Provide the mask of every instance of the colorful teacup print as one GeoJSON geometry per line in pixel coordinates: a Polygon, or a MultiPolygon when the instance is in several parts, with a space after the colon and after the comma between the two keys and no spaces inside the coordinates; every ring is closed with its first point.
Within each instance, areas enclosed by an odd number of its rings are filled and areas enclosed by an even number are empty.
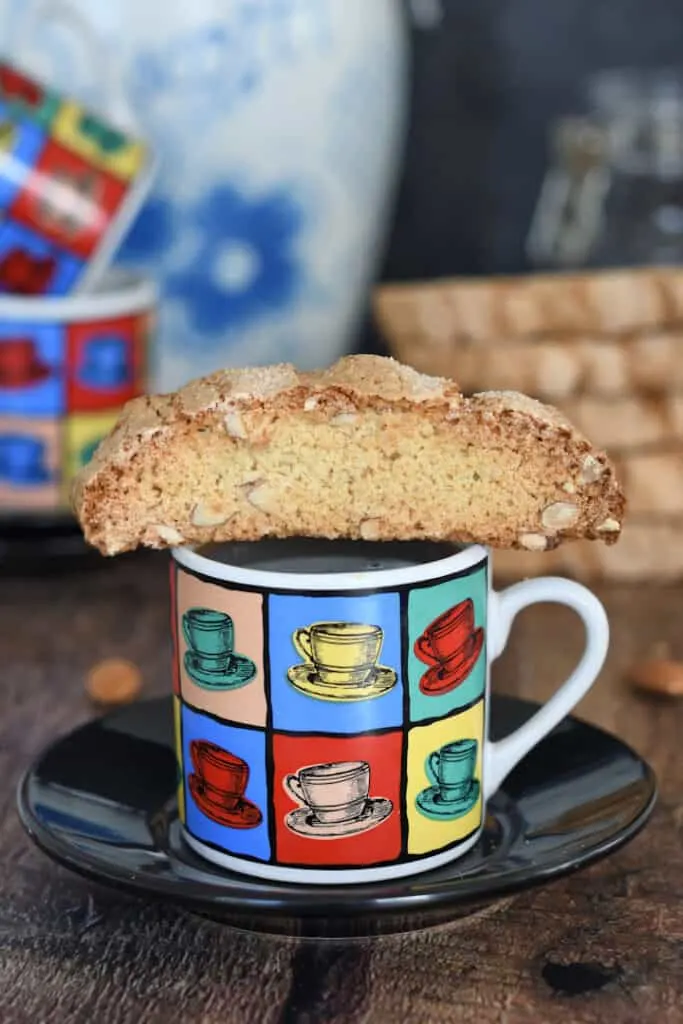
{"type": "Polygon", "coordinates": [[[289,681],[301,692],[318,699],[332,701],[355,701],[380,696],[393,687],[398,677],[394,669],[377,664],[383,641],[383,632],[380,626],[360,623],[323,621],[295,630],[292,638],[294,646],[304,660],[303,664],[290,667],[288,674],[289,681]]]}
{"type": "Polygon", "coordinates": [[[86,281],[88,271],[100,272],[112,252],[118,236],[146,195],[152,173],[152,156],[145,144],[119,131],[69,99],[61,97],[4,62],[0,66],[0,266],[0,291],[24,295],[65,295],[86,281]]]}
{"type": "Polygon", "coordinates": [[[0,325],[0,507],[16,512],[37,508],[66,509],[72,476],[91,458],[100,442],[113,426],[124,403],[145,390],[146,349],[148,338],[148,312],[113,319],[80,321],[67,323],[8,321],[0,325]]]}
{"type": "Polygon", "coordinates": [[[189,788],[195,803],[206,817],[221,825],[238,829],[254,828],[262,822],[262,814],[259,808],[244,796],[249,777],[249,765],[245,760],[207,740],[193,740],[190,744],[190,754],[194,770],[188,777],[189,788]]]}
{"type": "Polygon", "coordinates": [[[437,617],[415,641],[415,655],[429,667],[420,680],[419,686],[422,693],[429,697],[448,693],[466,680],[481,654],[484,638],[483,627],[475,627],[474,605],[471,598],[467,598],[437,617]]]}
{"type": "Polygon", "coordinates": [[[481,826],[483,810],[482,778],[485,717],[485,703],[483,699],[472,706],[452,715],[410,728],[407,739],[406,813],[408,826],[407,849],[414,854],[424,854],[439,848],[447,848],[481,826]]]}
{"type": "Polygon", "coordinates": [[[302,805],[300,809],[290,812],[285,819],[286,826],[292,831],[311,839],[331,839],[350,836],[372,829],[387,819],[394,807],[390,799],[379,797],[370,798],[370,765],[365,761],[341,761],[303,767],[298,773],[287,776],[284,781],[285,788],[302,805]]]}
{"type": "Polygon", "coordinates": [[[22,336],[7,338],[0,346],[0,387],[9,390],[31,387],[46,380],[55,372],[48,362],[44,359],[40,352],[35,338],[22,336]]]}
{"type": "Polygon", "coordinates": [[[0,416],[0,508],[41,512],[59,507],[60,499],[60,459],[62,438],[59,424],[51,419],[0,416]]]}
{"type": "Polygon", "coordinates": [[[430,753],[426,761],[425,770],[433,784],[420,792],[416,799],[418,810],[429,819],[453,819],[465,815],[479,799],[480,783],[474,776],[477,755],[478,743],[476,739],[464,739],[446,744],[437,751],[430,753]]]}
{"type": "Polygon", "coordinates": [[[206,608],[191,608],[182,616],[182,629],[187,645],[184,659],[185,669],[192,680],[199,686],[207,689],[224,690],[239,688],[250,682],[256,674],[256,666],[252,660],[234,651],[235,633],[233,620],[227,613],[206,608]]]}
{"type": "Polygon", "coordinates": [[[435,586],[421,586],[417,614],[410,613],[415,587],[369,594],[269,592],[174,568],[172,584],[176,693],[181,705],[181,745],[185,753],[185,827],[189,836],[231,856],[286,867],[331,869],[395,864],[458,847],[472,840],[482,824],[481,753],[484,736],[484,688],[473,689],[469,682],[483,659],[485,568],[483,564],[435,586]],[[446,668],[448,694],[427,695],[417,683],[432,668],[446,668]],[[261,820],[251,828],[232,826],[234,809],[243,799],[261,811],[261,820]],[[454,675],[463,674],[461,652],[474,636],[478,651],[466,680],[452,685],[454,675]],[[413,683],[407,671],[412,657],[421,668],[413,683]],[[429,657],[431,663],[416,658],[416,649],[429,657]]]}

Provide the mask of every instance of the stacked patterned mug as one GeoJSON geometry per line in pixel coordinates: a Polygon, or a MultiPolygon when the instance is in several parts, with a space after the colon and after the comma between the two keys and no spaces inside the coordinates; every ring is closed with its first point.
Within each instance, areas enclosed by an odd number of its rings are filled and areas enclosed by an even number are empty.
{"type": "Polygon", "coordinates": [[[112,428],[122,404],[144,390],[152,316],[156,300],[154,284],[146,279],[110,266],[147,193],[154,177],[154,159],[148,144],[5,62],[0,64],[0,516],[53,514],[67,508],[70,479],[91,457],[101,438],[112,428]]]}

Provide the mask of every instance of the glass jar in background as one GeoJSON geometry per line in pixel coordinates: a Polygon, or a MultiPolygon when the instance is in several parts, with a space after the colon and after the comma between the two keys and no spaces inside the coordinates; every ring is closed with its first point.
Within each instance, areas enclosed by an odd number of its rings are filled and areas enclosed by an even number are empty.
{"type": "Polygon", "coordinates": [[[564,119],[553,127],[554,157],[543,184],[528,239],[528,255],[537,266],[566,267],[683,263],[683,73],[672,70],[652,71],[618,70],[604,72],[589,80],[586,91],[589,113],[582,117],[564,119]]]}

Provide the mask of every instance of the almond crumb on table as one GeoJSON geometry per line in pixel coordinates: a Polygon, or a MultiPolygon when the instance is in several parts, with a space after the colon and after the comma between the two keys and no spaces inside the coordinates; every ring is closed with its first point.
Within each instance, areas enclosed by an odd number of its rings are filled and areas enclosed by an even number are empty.
{"type": "Polygon", "coordinates": [[[683,663],[666,657],[652,657],[635,663],[630,672],[630,678],[633,685],[638,689],[655,694],[674,697],[683,696],[683,663]]]}
{"type": "Polygon", "coordinates": [[[92,666],[86,676],[85,688],[88,695],[94,702],[105,705],[124,704],[132,702],[139,696],[142,688],[142,675],[138,666],[132,662],[122,658],[111,658],[99,662],[92,666]]]}

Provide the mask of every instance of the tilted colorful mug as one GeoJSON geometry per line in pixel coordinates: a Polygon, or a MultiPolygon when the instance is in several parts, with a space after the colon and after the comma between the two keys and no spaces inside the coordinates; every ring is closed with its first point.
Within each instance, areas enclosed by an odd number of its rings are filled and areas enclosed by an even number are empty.
{"type": "Polygon", "coordinates": [[[145,391],[154,330],[157,290],[152,281],[121,269],[112,269],[90,293],[64,297],[26,297],[0,295],[0,514],[42,515],[69,514],[69,496],[72,478],[91,457],[101,440],[112,430],[125,403],[145,391]]]}
{"type": "Polygon", "coordinates": [[[0,63],[0,292],[32,297],[41,295],[64,296],[76,291],[85,291],[100,281],[141,207],[153,183],[157,161],[146,142],[110,124],[108,116],[89,112],[71,97],[60,94],[4,61],[0,63]]]}
{"type": "Polygon", "coordinates": [[[518,762],[573,708],[597,678],[608,650],[608,620],[598,599],[576,582],[554,578],[528,580],[499,593],[492,590],[490,553],[480,545],[459,548],[427,543],[266,541],[200,550],[174,549],[171,573],[176,739],[180,767],[179,812],[186,840],[195,851],[223,868],[282,882],[351,883],[397,878],[432,869],[461,857],[481,835],[487,802],[518,762]],[[586,628],[586,648],[572,676],[531,720],[496,744],[488,739],[489,667],[504,647],[515,615],[529,605],[542,602],[564,603],[578,613],[586,628]],[[254,667],[253,675],[238,687],[206,687],[187,670],[197,637],[205,655],[223,657],[234,645],[254,667]],[[427,648],[420,638],[432,636],[431,651],[444,663],[476,635],[481,637],[458,685],[435,692],[421,688],[426,663],[416,653],[427,648]],[[197,751],[208,751],[201,766],[197,751]]]}

